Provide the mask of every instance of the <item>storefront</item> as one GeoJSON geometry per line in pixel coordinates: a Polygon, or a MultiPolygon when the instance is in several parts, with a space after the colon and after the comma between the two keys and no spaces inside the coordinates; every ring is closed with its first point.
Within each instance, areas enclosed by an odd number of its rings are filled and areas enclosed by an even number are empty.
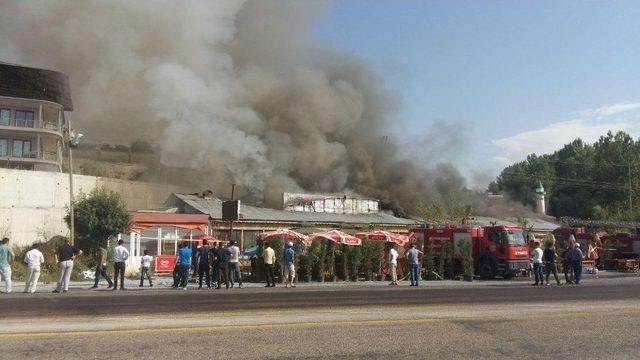
{"type": "Polygon", "coordinates": [[[123,239],[130,252],[130,257],[128,261],[129,268],[135,269],[139,268],[140,258],[146,249],[155,258],[152,266],[152,272],[172,272],[179,241],[189,241],[195,246],[204,236],[209,235],[209,216],[197,214],[184,214],[149,212],[132,212],[133,224],[130,234],[120,234],[119,238],[123,239]]]}

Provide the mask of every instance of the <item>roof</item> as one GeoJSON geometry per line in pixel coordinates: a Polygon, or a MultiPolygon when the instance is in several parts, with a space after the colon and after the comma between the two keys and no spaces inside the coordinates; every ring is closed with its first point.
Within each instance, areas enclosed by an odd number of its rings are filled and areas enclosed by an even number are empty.
{"type": "Polygon", "coordinates": [[[132,219],[134,223],[145,223],[164,224],[168,225],[173,224],[208,224],[209,217],[208,215],[194,214],[179,214],[171,213],[149,212],[132,212],[132,219]]]}
{"type": "MultiPolygon", "coordinates": [[[[379,224],[405,226],[412,226],[418,224],[415,220],[399,218],[387,213],[380,212],[372,214],[344,214],[303,212],[289,211],[245,205],[241,205],[241,221],[291,222],[296,223],[336,223],[359,224],[379,224]]],[[[220,199],[208,197],[204,198],[197,195],[185,194],[179,194],[173,193],[166,203],[171,202],[172,198],[177,199],[185,203],[197,211],[204,214],[208,214],[214,219],[222,219],[222,202],[220,199]]]]}
{"type": "Polygon", "coordinates": [[[54,71],[27,67],[0,62],[0,96],[40,100],[54,102],[62,105],[64,110],[69,111],[73,110],[68,80],[67,76],[62,73],[54,71]]]}
{"type": "MultiPolygon", "coordinates": [[[[517,218],[508,218],[504,219],[489,217],[475,216],[471,218],[470,217],[469,222],[475,225],[482,226],[490,226],[493,221],[499,225],[518,227],[520,227],[519,223],[517,218]]],[[[559,227],[559,225],[543,219],[537,218],[525,218],[529,227],[530,225],[534,231],[552,231],[559,227]]]]}

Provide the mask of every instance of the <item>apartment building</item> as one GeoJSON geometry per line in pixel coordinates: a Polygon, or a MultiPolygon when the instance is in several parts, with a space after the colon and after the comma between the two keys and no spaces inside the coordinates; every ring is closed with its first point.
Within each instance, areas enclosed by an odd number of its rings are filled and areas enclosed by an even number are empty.
{"type": "Polygon", "coordinates": [[[64,144],[64,130],[67,123],[65,119],[65,111],[73,111],[67,76],[61,73],[53,71],[33,68],[0,62],[0,168],[6,168],[57,172],[62,170],[62,152],[64,144]]]}

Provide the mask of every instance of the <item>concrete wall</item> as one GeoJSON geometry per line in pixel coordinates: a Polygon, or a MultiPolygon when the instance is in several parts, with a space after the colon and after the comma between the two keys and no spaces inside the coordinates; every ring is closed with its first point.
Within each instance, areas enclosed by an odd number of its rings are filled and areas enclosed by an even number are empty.
{"type": "MultiPolygon", "coordinates": [[[[0,236],[10,236],[13,246],[25,246],[36,241],[47,240],[56,235],[68,235],[69,231],[63,219],[66,214],[69,202],[69,174],[60,173],[6,169],[0,169],[0,236]]],[[[104,186],[121,194],[130,210],[146,209],[162,207],[165,200],[173,192],[184,192],[189,190],[174,186],[81,175],[74,175],[74,193],[78,196],[81,192],[88,193],[98,187],[104,186]]]]}

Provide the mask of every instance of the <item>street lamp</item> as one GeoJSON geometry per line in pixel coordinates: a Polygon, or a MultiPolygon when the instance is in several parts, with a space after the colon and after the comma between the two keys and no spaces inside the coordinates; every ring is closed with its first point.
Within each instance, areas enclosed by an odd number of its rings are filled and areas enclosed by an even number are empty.
{"type": "Polygon", "coordinates": [[[76,131],[71,128],[71,123],[69,120],[67,130],[65,134],[65,139],[68,147],[69,163],[69,197],[70,219],[70,239],[71,245],[75,245],[74,230],[74,205],[73,182],[73,167],[72,148],[77,147],[81,138],[83,134],[74,132],[76,131]]]}

